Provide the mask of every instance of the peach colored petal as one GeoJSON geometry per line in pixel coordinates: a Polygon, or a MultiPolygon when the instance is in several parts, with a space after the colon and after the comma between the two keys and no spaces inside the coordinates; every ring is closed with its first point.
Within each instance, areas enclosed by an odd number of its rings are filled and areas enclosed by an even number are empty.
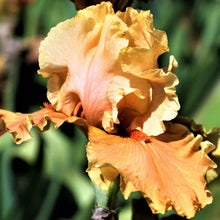
{"type": "Polygon", "coordinates": [[[97,185],[101,186],[102,188],[102,190],[108,190],[109,187],[114,180],[119,174],[119,172],[109,164],[103,164],[103,166],[101,167],[93,167],[91,173],[92,171],[92,181],[97,185]],[[104,181],[104,185],[103,183],[104,181]]]}
{"type": "Polygon", "coordinates": [[[131,8],[127,8],[126,13],[118,12],[118,16],[129,26],[129,28],[126,33],[126,36],[129,40],[129,46],[122,51],[122,67],[125,72],[139,73],[151,69],[158,68],[157,60],[158,56],[163,53],[168,51],[168,45],[167,36],[165,32],[154,29],[153,24],[153,15],[148,11],[141,11],[139,12],[131,8]]]}
{"type": "Polygon", "coordinates": [[[123,37],[123,29],[125,25],[117,16],[113,15],[113,10],[110,3],[103,4],[80,11],[76,17],[61,23],[51,30],[47,38],[41,43],[39,61],[40,65],[40,69],[39,73],[46,77],[51,77],[48,83],[48,98],[57,111],[61,111],[69,116],[73,115],[74,109],[78,102],[81,102],[85,118],[87,119],[89,124],[100,126],[104,111],[111,111],[111,106],[106,96],[106,91],[109,81],[113,79],[115,74],[120,70],[119,59],[120,49],[128,45],[128,40],[123,37]]]}
{"type": "Polygon", "coordinates": [[[165,133],[156,137],[149,137],[139,131],[135,134],[130,135],[133,138],[121,137],[107,134],[102,130],[92,127],[89,128],[89,142],[87,148],[87,154],[89,162],[89,166],[88,171],[90,178],[102,188],[107,188],[114,175],[107,175],[100,170],[96,171],[100,168],[107,167],[114,168],[121,174],[121,190],[125,198],[128,198],[131,192],[138,191],[145,197],[149,205],[154,213],[163,213],[172,208],[180,215],[190,218],[194,216],[196,211],[201,209],[212,202],[212,198],[211,194],[205,187],[206,184],[204,176],[208,169],[215,167],[214,162],[209,159],[206,153],[207,149],[198,149],[203,138],[199,135],[194,137],[185,126],[168,122],[167,121],[165,133]]]}
{"type": "Polygon", "coordinates": [[[30,115],[31,120],[33,125],[38,127],[41,131],[43,131],[49,120],[54,124],[55,128],[57,128],[63,124],[63,123],[67,118],[67,116],[61,113],[56,112],[50,105],[46,105],[45,108],[43,108],[40,110],[31,114],[30,115]]]}
{"type": "Polygon", "coordinates": [[[113,121],[119,115],[120,124],[127,128],[130,123],[130,129],[140,129],[148,135],[158,135],[164,132],[163,120],[172,120],[176,115],[180,107],[175,91],[175,87],[178,83],[178,78],[170,71],[175,71],[178,65],[178,64],[173,56],[170,57],[169,66],[163,70],[157,69],[158,66],[157,61],[158,56],[168,50],[166,33],[153,29],[153,18],[149,11],[140,11],[140,12],[128,7],[125,13],[117,12],[117,14],[127,25],[129,27],[126,32],[126,36],[129,40],[129,45],[121,50],[121,66],[124,73],[129,73],[125,76],[129,79],[130,87],[120,87],[114,80],[109,84],[108,97],[112,105],[113,111],[113,121]]]}
{"type": "Polygon", "coordinates": [[[176,77],[170,73],[172,68],[162,74],[155,74],[164,70],[153,69],[158,68],[157,60],[158,56],[168,50],[166,33],[153,29],[153,18],[149,11],[139,11],[129,8],[124,12],[118,12],[115,14],[110,2],[102,2],[100,5],[92,6],[78,12],[77,17],[62,22],[52,29],[40,46],[40,54],[39,59],[40,69],[39,73],[46,77],[51,77],[48,81],[48,99],[56,110],[70,116],[77,116],[85,118],[91,126],[102,127],[109,132],[116,132],[116,124],[121,124],[128,127],[132,121],[131,129],[135,127],[142,130],[149,135],[158,135],[164,131],[163,120],[169,120],[176,116],[178,108],[177,98],[175,94],[176,77]],[[155,125],[151,133],[147,129],[148,125],[154,126],[150,121],[151,114],[155,125]],[[154,79],[161,76],[161,79],[154,79]],[[158,111],[154,110],[158,107],[158,111]]]}
{"type": "MultiPolygon", "coordinates": [[[[104,114],[102,122],[102,126],[105,130],[106,131],[110,133],[117,133],[118,130],[116,126],[115,127],[115,123],[119,124],[119,120],[118,122],[117,117],[116,120],[113,120],[113,116],[112,111],[105,111],[104,114]]],[[[117,114],[117,111],[116,109],[116,113],[117,114]]],[[[118,116],[116,115],[116,117],[118,116]]]]}
{"type": "Polygon", "coordinates": [[[128,32],[127,30],[126,36],[129,40],[129,46],[132,47],[143,47],[147,49],[148,49],[152,48],[154,44],[156,47],[155,55],[157,57],[161,54],[169,50],[168,47],[167,34],[163,31],[162,31],[154,29],[153,24],[153,16],[150,12],[150,11],[135,10],[132,8],[127,8],[125,13],[121,12],[117,12],[117,14],[129,27],[128,32]]]}
{"type": "Polygon", "coordinates": [[[116,124],[118,117],[121,125],[122,124],[126,127],[130,124],[131,120],[137,115],[145,113],[148,109],[150,105],[151,101],[151,87],[148,81],[136,76],[132,75],[124,74],[124,77],[120,76],[116,77],[110,82],[108,86],[107,95],[112,107],[112,114],[113,120],[116,124]]]}
{"type": "Polygon", "coordinates": [[[165,66],[164,71],[166,72],[170,72],[175,73],[177,68],[178,68],[178,63],[173,55],[171,55],[169,59],[169,63],[167,69],[165,66]]]}
{"type": "Polygon", "coordinates": [[[155,49],[153,46],[151,49],[147,49],[142,47],[133,47],[135,48],[127,47],[129,48],[125,48],[122,53],[122,68],[124,72],[131,73],[140,73],[147,70],[151,69],[158,68],[157,57],[154,53],[155,53],[155,49]]]}
{"type": "Polygon", "coordinates": [[[1,135],[8,131],[12,133],[14,137],[14,141],[17,143],[22,143],[20,142],[25,141],[31,139],[31,135],[29,131],[31,129],[32,125],[29,117],[28,114],[15,113],[8,111],[4,110],[0,110],[0,117],[1,123],[0,121],[1,126],[0,127],[1,131],[1,135]]]}
{"type": "MultiPolygon", "coordinates": [[[[175,87],[178,83],[178,79],[175,74],[170,72],[166,72],[161,69],[152,69],[138,74],[137,73],[138,77],[142,79],[142,85],[146,85],[145,91],[148,87],[149,94],[145,93],[145,98],[143,101],[139,101],[139,103],[146,102],[145,108],[143,108],[141,112],[138,112],[142,114],[136,114],[135,117],[130,117],[131,121],[129,128],[131,130],[137,129],[142,131],[149,136],[153,135],[155,136],[164,133],[165,129],[163,121],[167,121],[175,118],[180,107],[176,93],[175,87]]],[[[173,66],[170,64],[168,68],[173,70],[173,66]]]]}
{"type": "MultiPolygon", "coordinates": [[[[195,121],[187,117],[179,116],[177,116],[173,121],[184,125],[194,134],[198,134],[202,136],[203,138],[203,142],[201,143],[201,147],[208,149],[210,150],[206,152],[206,153],[211,155],[214,162],[215,162],[218,166],[220,162],[220,128],[213,128],[208,132],[207,133],[203,125],[199,124],[196,124],[195,121]]],[[[218,175],[220,172],[219,166],[215,169],[212,169],[207,171],[206,176],[205,176],[208,183],[209,183],[218,177],[218,175]]]]}
{"type": "Polygon", "coordinates": [[[47,105],[46,108],[43,108],[40,110],[31,114],[28,114],[16,113],[5,110],[0,110],[0,133],[1,135],[8,131],[9,132],[14,136],[14,141],[18,144],[19,144],[24,141],[28,140],[32,137],[30,133],[32,126],[36,126],[37,127],[42,131],[47,128],[48,122],[51,121],[57,129],[67,118],[67,116],[61,113],[55,112],[54,109],[47,105]]]}
{"type": "MultiPolygon", "coordinates": [[[[162,69],[153,69],[137,74],[124,74],[123,78],[116,77],[109,85],[107,93],[108,98],[111,103],[113,111],[113,121],[119,118],[121,124],[125,127],[129,127],[130,130],[136,129],[141,130],[146,134],[155,136],[160,134],[164,132],[165,128],[162,122],[175,118],[180,107],[176,93],[175,86],[179,83],[176,75],[170,72],[166,72],[162,69]]],[[[173,69],[173,65],[171,63],[167,69],[173,69]]]]}

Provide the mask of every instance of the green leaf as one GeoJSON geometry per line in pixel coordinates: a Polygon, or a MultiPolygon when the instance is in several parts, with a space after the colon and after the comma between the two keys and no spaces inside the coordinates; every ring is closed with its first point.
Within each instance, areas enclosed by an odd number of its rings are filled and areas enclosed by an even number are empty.
{"type": "Polygon", "coordinates": [[[215,86],[209,94],[205,99],[202,105],[193,116],[194,120],[198,123],[199,123],[203,124],[206,128],[208,130],[212,128],[213,127],[220,127],[220,116],[219,118],[220,112],[220,95],[219,97],[220,91],[220,78],[219,78],[215,86]]]}
{"type": "MultiPolygon", "coordinates": [[[[60,130],[55,130],[52,126],[49,130],[43,133],[43,137],[45,142],[45,168],[44,170],[46,175],[52,177],[61,181],[69,188],[76,200],[79,208],[82,208],[90,206],[91,202],[94,198],[94,194],[93,190],[92,185],[88,177],[86,176],[84,168],[77,165],[76,161],[79,160],[79,156],[83,160],[82,156],[81,151],[84,153],[84,157],[86,157],[85,152],[85,146],[84,141],[78,141],[81,139],[80,136],[73,140],[73,141],[63,134],[60,130]]],[[[85,140],[85,138],[82,139],[85,140]]]]}
{"type": "Polygon", "coordinates": [[[60,191],[60,185],[59,181],[52,179],[47,190],[47,192],[45,196],[42,201],[41,207],[37,215],[35,220],[48,220],[50,216],[60,191]]]}
{"type": "Polygon", "coordinates": [[[9,213],[15,202],[16,197],[15,196],[13,186],[13,176],[11,168],[11,161],[13,153],[13,147],[12,142],[8,145],[7,140],[4,145],[8,147],[6,148],[5,146],[5,149],[1,151],[0,156],[0,219],[5,219],[6,217],[9,213]]]}
{"type": "Polygon", "coordinates": [[[74,5],[71,1],[67,0],[66,1],[58,0],[38,0],[33,3],[28,5],[26,8],[25,12],[24,27],[24,37],[27,38],[32,38],[41,35],[46,35],[52,27],[53,27],[58,23],[64,20],[75,16],[76,12],[74,5]]]}
{"type": "Polygon", "coordinates": [[[23,143],[21,144],[23,145],[17,146],[14,150],[14,155],[22,159],[28,163],[28,164],[33,165],[36,160],[36,157],[38,153],[39,149],[39,135],[38,137],[36,129],[32,128],[31,133],[33,137],[32,139],[27,141],[23,143]]]}

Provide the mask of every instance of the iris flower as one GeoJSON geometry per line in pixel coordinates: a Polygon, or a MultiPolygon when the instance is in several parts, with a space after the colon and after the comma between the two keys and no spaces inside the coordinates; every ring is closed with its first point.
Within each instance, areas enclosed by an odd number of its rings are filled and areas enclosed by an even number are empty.
{"type": "Polygon", "coordinates": [[[89,139],[87,147],[87,155],[89,163],[88,173],[92,181],[103,189],[107,189],[112,181],[120,174],[121,181],[120,186],[124,197],[128,198],[131,192],[138,191],[143,195],[154,213],[163,213],[172,208],[180,215],[184,215],[190,218],[194,216],[196,211],[213,201],[211,194],[205,187],[206,183],[204,176],[209,168],[216,167],[206,154],[214,147],[210,142],[204,143],[201,135],[195,135],[185,126],[179,123],[171,122],[177,115],[179,104],[175,91],[178,80],[174,72],[177,66],[176,60],[171,55],[168,67],[159,68],[157,61],[159,55],[168,51],[168,45],[166,33],[155,29],[153,25],[153,18],[150,11],[138,11],[128,7],[125,12],[115,13],[110,2],[104,2],[98,5],[89,7],[78,12],[76,17],[60,23],[51,30],[40,46],[39,64],[40,68],[39,73],[44,77],[49,77],[47,97],[50,103],[40,110],[31,114],[15,113],[0,109],[0,131],[3,135],[7,130],[13,134],[16,144],[31,138],[30,132],[31,126],[36,126],[43,130],[47,127],[49,120],[58,128],[65,121],[76,124],[85,132],[89,139]]]}

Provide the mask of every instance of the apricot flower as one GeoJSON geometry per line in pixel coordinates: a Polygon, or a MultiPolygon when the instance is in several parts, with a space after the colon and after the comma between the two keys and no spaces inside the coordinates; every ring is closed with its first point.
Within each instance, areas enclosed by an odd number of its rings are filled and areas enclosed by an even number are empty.
{"type": "Polygon", "coordinates": [[[65,121],[77,124],[88,130],[89,142],[87,149],[89,164],[88,172],[92,180],[103,188],[107,188],[111,181],[120,173],[121,177],[121,189],[126,199],[132,191],[139,191],[146,198],[152,210],[156,213],[163,213],[170,208],[174,208],[178,214],[191,217],[199,210],[212,201],[211,195],[205,188],[205,181],[203,177],[209,168],[214,167],[214,163],[207,156],[211,143],[206,149],[201,143],[201,136],[195,136],[183,125],[166,122],[176,117],[179,105],[175,90],[178,80],[174,73],[177,63],[171,55],[168,67],[160,69],[157,62],[158,56],[168,50],[166,32],[153,29],[153,17],[149,11],[138,11],[128,7],[125,12],[115,13],[110,2],[104,2],[99,5],[89,7],[78,12],[76,17],[60,23],[50,31],[48,35],[41,44],[39,52],[39,73],[44,77],[49,77],[47,97],[50,103],[40,110],[31,114],[15,113],[0,109],[0,134],[9,131],[14,135],[15,142],[20,143],[30,138],[30,127],[36,126],[43,130],[48,127],[48,121],[52,121],[57,128],[65,121]],[[118,134],[131,137],[122,137],[118,134]],[[198,150],[201,144],[202,149],[198,150]]]}

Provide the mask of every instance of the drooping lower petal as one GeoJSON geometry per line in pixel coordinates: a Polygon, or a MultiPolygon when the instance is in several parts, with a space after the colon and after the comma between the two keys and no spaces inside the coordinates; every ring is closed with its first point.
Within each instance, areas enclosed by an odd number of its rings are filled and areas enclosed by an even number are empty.
{"type": "Polygon", "coordinates": [[[14,137],[14,139],[15,143],[19,144],[24,141],[31,139],[32,137],[30,133],[30,129],[34,126],[38,127],[42,132],[47,126],[49,121],[53,123],[56,128],[60,126],[63,122],[67,120],[68,118],[67,116],[61,113],[56,112],[53,108],[48,105],[46,105],[44,109],[43,107],[42,109],[31,114],[28,114],[16,113],[5,110],[0,110],[0,135],[4,134],[6,132],[11,132],[14,137]]]}
{"type": "Polygon", "coordinates": [[[89,143],[87,147],[87,154],[89,162],[88,172],[91,179],[102,188],[108,187],[109,182],[114,176],[112,170],[109,175],[102,171],[103,168],[115,169],[121,176],[121,189],[125,198],[128,198],[131,192],[136,191],[140,192],[146,199],[149,205],[154,213],[163,213],[172,208],[180,215],[190,218],[194,216],[196,211],[201,209],[212,202],[212,197],[210,193],[205,187],[206,183],[204,177],[208,169],[215,166],[214,162],[209,159],[206,153],[207,149],[199,149],[202,137],[199,135],[195,137],[185,126],[178,124],[170,123],[166,123],[166,132],[156,137],[148,137],[142,133],[131,135],[131,138],[106,134],[104,131],[90,126],[89,133],[89,143]]]}

